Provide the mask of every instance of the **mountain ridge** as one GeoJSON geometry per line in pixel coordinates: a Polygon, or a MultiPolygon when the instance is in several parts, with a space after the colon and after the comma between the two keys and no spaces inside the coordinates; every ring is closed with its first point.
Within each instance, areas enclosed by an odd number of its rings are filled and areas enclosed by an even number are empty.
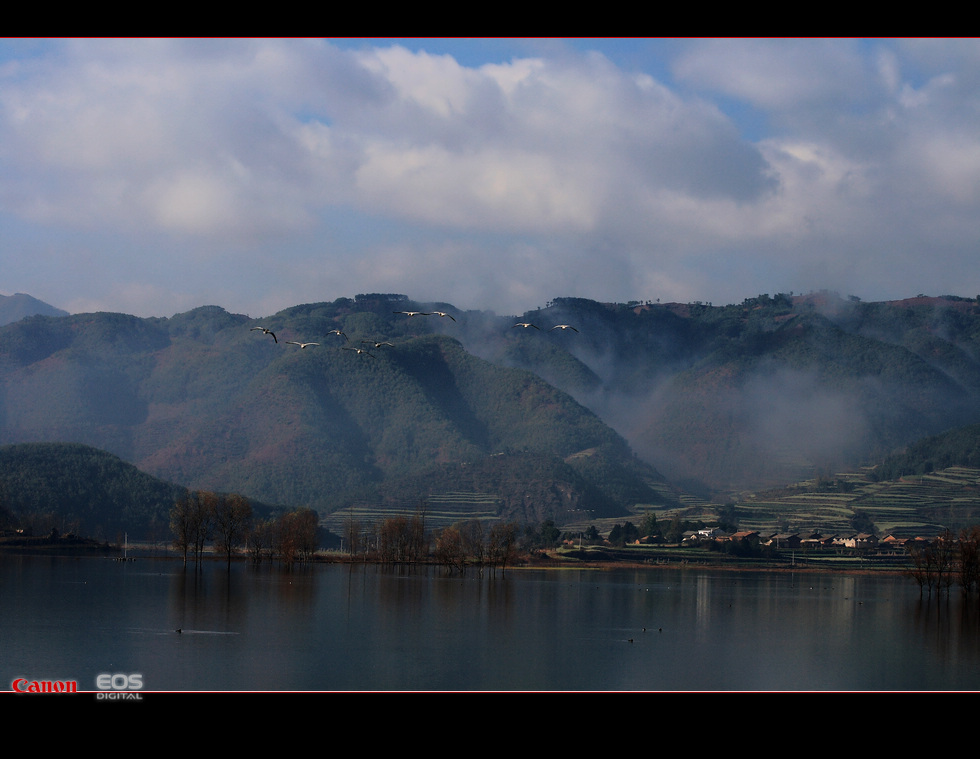
{"type": "MultiPolygon", "coordinates": [[[[662,480],[652,467],[633,460],[623,439],[570,397],[525,370],[495,366],[466,352],[458,341],[391,314],[352,308],[352,301],[342,299],[332,304],[304,304],[263,320],[277,336],[265,335],[256,321],[208,305],[164,320],[105,313],[73,315],[59,322],[40,316],[0,329],[0,443],[74,440],[108,451],[156,476],[197,489],[239,492],[271,503],[315,507],[326,514],[353,501],[385,502],[379,487],[386,481],[414,480],[445,482],[444,464],[476,463],[498,452],[523,451],[573,471],[590,467],[562,464],[569,455],[588,448],[648,496],[662,501],[661,494],[643,483],[662,480]],[[394,342],[367,355],[346,349],[383,337],[394,342]],[[321,344],[305,350],[289,343],[311,340],[321,344]],[[341,327],[350,337],[328,334],[341,327]]],[[[567,478],[566,498],[529,507],[502,492],[503,518],[513,511],[528,519],[543,519],[554,509],[626,514],[627,503],[603,493],[601,484],[578,472],[567,478]]],[[[519,468],[519,457],[511,458],[511,469],[519,468]]],[[[508,489],[524,487],[513,480],[508,489]]]]}
{"type": "Polygon", "coordinates": [[[384,505],[486,482],[509,483],[499,494],[500,516],[533,520],[591,513],[614,517],[640,502],[669,509],[680,493],[670,482],[710,495],[780,484],[881,458],[922,437],[980,419],[980,305],[974,300],[949,296],[871,303],[822,292],[751,297],[739,304],[603,303],[581,298],[559,298],[516,317],[458,309],[447,303],[418,303],[401,294],[372,294],[293,306],[259,320],[207,305],[163,319],[105,313],[30,317],[0,328],[0,442],[76,441],[104,449],[154,475],[191,488],[238,492],[269,503],[315,507],[326,514],[354,503],[384,505]],[[523,478],[535,477],[527,505],[519,496],[523,478]],[[319,342],[305,350],[289,342],[319,342]],[[517,321],[535,323],[538,329],[516,327],[517,321]],[[569,323],[578,331],[553,329],[569,323]]]}

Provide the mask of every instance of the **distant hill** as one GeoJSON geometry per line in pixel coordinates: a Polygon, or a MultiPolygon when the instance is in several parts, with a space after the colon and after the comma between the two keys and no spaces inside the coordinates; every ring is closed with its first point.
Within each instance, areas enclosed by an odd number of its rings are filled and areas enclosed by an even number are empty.
{"type": "Polygon", "coordinates": [[[186,489],[149,476],[111,454],[81,444],[23,444],[0,447],[0,505],[26,523],[54,521],[60,532],[78,532],[81,536],[116,541],[128,530],[131,538],[166,537],[169,531],[169,512],[176,500],[186,493],[186,489]]]}
{"type": "Polygon", "coordinates": [[[68,312],[58,309],[27,294],[18,293],[10,296],[0,295],[0,326],[23,319],[28,316],[40,315],[47,316],[67,316],[68,312]]]}
{"type": "Polygon", "coordinates": [[[0,443],[76,441],[111,452],[154,476],[192,488],[238,493],[276,505],[313,507],[325,513],[348,506],[368,504],[378,513],[450,491],[474,491],[495,496],[499,517],[532,521],[586,514],[625,514],[636,501],[665,504],[663,479],[652,466],[635,458],[623,438],[575,400],[529,371],[499,366],[468,353],[455,338],[433,333],[433,321],[394,313],[414,306],[401,296],[362,297],[293,307],[260,322],[209,305],[165,320],[106,313],[72,315],[66,318],[32,317],[0,329],[0,443]],[[312,340],[321,344],[304,349],[287,343],[312,340]],[[370,355],[344,349],[369,347],[370,355]],[[267,326],[277,337],[256,329],[267,326]]]}

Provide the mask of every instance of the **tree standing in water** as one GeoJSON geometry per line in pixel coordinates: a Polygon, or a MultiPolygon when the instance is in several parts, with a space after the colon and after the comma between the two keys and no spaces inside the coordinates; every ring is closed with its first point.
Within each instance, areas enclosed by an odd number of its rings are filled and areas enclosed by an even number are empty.
{"type": "Polygon", "coordinates": [[[176,549],[181,552],[184,564],[186,565],[188,552],[192,543],[193,521],[193,508],[190,493],[178,500],[170,510],[170,527],[174,535],[173,542],[176,549]]]}
{"type": "Polygon", "coordinates": [[[247,498],[238,494],[233,494],[221,497],[216,500],[213,518],[215,546],[220,552],[226,555],[228,568],[230,568],[232,554],[244,542],[250,527],[252,516],[252,508],[247,498]]]}

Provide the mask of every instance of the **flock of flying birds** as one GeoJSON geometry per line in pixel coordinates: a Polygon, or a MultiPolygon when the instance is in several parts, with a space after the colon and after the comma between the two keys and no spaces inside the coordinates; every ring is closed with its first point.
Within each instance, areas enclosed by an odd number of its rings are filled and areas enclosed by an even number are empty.
{"type": "MultiPolygon", "coordinates": [[[[455,322],[455,318],[451,314],[440,311],[427,312],[419,311],[394,311],[395,314],[403,314],[408,317],[421,316],[436,316],[450,319],[455,322]]],[[[391,342],[379,341],[360,340],[362,345],[371,345],[376,349],[386,346],[395,347],[391,342]]],[[[261,326],[251,327],[250,331],[260,331],[264,334],[272,336],[274,340],[278,345],[278,339],[274,332],[269,328],[261,326]]],[[[370,357],[375,357],[367,349],[344,345],[342,349],[354,351],[359,355],[366,355],[370,357]]],[[[320,346],[319,342],[302,342],[289,340],[284,343],[299,346],[301,350],[311,346],[320,346]]],[[[560,330],[571,330],[577,333],[578,329],[568,324],[559,324],[552,327],[547,331],[560,330]]],[[[513,327],[532,328],[540,331],[540,327],[530,322],[517,322],[513,327]]],[[[349,342],[347,335],[339,329],[332,329],[326,334],[334,334],[343,337],[345,341],[349,342]]]]}

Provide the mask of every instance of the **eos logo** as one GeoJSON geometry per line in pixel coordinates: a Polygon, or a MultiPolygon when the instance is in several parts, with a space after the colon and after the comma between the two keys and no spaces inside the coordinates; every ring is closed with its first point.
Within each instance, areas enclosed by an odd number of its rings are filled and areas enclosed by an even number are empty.
{"type": "Polygon", "coordinates": [[[98,698],[139,698],[139,694],[130,692],[140,690],[143,686],[143,676],[139,674],[109,674],[105,673],[97,676],[96,681],[96,686],[102,692],[98,694],[98,698]]]}

